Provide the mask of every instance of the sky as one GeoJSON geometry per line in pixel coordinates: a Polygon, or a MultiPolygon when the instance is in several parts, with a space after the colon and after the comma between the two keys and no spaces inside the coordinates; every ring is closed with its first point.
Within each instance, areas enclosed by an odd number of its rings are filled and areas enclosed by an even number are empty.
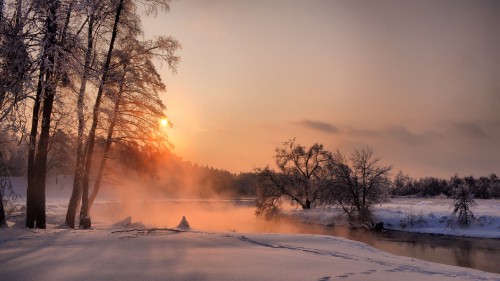
{"type": "Polygon", "coordinates": [[[454,174],[480,176],[492,173],[500,174],[500,20],[500,1],[458,1],[452,0],[430,1],[383,1],[262,0],[248,1],[212,0],[173,0],[169,13],[161,13],[154,17],[142,17],[146,38],[162,35],[175,37],[182,45],[181,62],[174,76],[164,63],[159,70],[168,88],[164,98],[168,115],[174,125],[170,132],[170,139],[175,147],[174,152],[189,161],[239,173],[274,164],[274,149],[291,138],[306,146],[321,142],[330,151],[339,150],[348,155],[356,148],[370,147],[381,157],[384,164],[393,166],[393,174],[400,170],[414,177],[433,176],[448,177],[454,174]]]}

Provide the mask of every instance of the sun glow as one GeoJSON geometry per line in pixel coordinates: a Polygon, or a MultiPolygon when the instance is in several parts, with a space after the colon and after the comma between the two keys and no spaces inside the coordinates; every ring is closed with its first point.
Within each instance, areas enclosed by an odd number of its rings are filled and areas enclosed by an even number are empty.
{"type": "Polygon", "coordinates": [[[165,119],[162,119],[160,120],[160,124],[164,127],[166,127],[168,124],[168,120],[164,118],[165,119]]]}

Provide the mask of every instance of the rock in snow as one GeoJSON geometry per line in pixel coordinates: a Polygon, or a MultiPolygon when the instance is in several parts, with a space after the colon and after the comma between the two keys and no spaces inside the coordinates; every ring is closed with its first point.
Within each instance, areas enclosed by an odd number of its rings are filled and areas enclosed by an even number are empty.
{"type": "Polygon", "coordinates": [[[188,222],[185,217],[186,216],[183,216],[181,221],[177,227],[176,228],[184,230],[189,230],[190,228],[190,226],[188,222]]]}

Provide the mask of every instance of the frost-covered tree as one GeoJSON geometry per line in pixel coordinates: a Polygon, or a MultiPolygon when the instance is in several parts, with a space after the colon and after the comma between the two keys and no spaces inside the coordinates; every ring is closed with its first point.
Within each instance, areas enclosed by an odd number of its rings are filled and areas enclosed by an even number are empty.
{"type": "MultiPolygon", "coordinates": [[[[77,204],[82,197],[87,198],[95,139],[104,135],[103,130],[99,131],[98,125],[106,124],[106,120],[99,123],[99,116],[107,108],[100,108],[106,96],[116,92],[116,75],[123,67],[115,63],[117,54],[114,50],[115,41],[125,34],[124,30],[130,30],[140,35],[139,9],[148,13],[154,13],[159,10],[168,10],[170,0],[145,0],[141,1],[129,0],[0,0],[0,122],[8,121],[17,127],[28,147],[27,176],[28,183],[26,227],[45,228],[45,183],[48,170],[57,167],[63,157],[58,141],[62,139],[66,142],[73,141],[68,136],[77,135],[76,150],[76,162],[73,193],[69,204],[66,222],[69,226],[74,227],[77,204]],[[67,109],[76,109],[78,126],[60,128],[57,124],[68,124],[67,109]],[[85,105],[85,101],[94,98],[93,107],[85,105]],[[86,126],[86,120],[90,120],[90,127],[86,126]],[[84,136],[86,128],[89,136],[84,136]]],[[[88,199],[82,201],[81,220],[88,217],[88,199]]],[[[167,62],[173,65],[178,61],[175,56],[170,56],[167,62]]],[[[159,99],[152,100],[147,96],[142,97],[152,104],[157,103],[159,99]]],[[[144,62],[145,68],[153,66],[151,59],[144,62]]],[[[65,151],[73,146],[68,143],[64,143],[65,151]]],[[[150,71],[150,75],[160,77],[156,71],[150,71]]],[[[163,56],[159,52],[153,55],[163,56]]]]}
{"type": "Polygon", "coordinates": [[[92,120],[87,139],[86,146],[83,169],[82,186],[82,201],[80,213],[80,227],[85,228],[91,228],[91,222],[88,211],[89,207],[88,204],[90,175],[92,164],[96,134],[99,117],[100,107],[104,90],[108,79],[108,74],[113,51],[116,38],[118,34],[118,30],[120,19],[124,6],[126,0],[118,0],[113,7],[113,16],[114,18],[108,50],[101,71],[98,89],[95,100],[92,113],[92,120]]]}
{"type": "Polygon", "coordinates": [[[81,2],[82,13],[85,25],[84,40],[85,42],[81,48],[82,50],[83,64],[78,68],[80,72],[80,84],[78,92],[76,108],[78,124],[77,131],[76,160],[73,183],[73,188],[68,207],[65,222],[69,227],[75,228],[75,218],[78,204],[82,197],[84,167],[85,163],[84,146],[84,141],[85,137],[84,132],[86,123],[85,112],[85,97],[88,96],[87,89],[87,85],[89,81],[94,81],[99,84],[99,74],[95,70],[99,64],[99,53],[103,50],[108,34],[106,26],[113,26],[114,21],[113,12],[115,8],[112,1],[106,1],[90,0],[81,2]]]}
{"type": "Polygon", "coordinates": [[[471,191],[470,186],[466,184],[462,184],[454,190],[453,199],[453,214],[457,219],[458,223],[463,226],[468,226],[471,222],[474,217],[473,213],[471,210],[472,207],[476,206],[476,203],[474,199],[474,196],[471,191]]]}
{"type": "MultiPolygon", "coordinates": [[[[22,107],[16,111],[19,115],[14,118],[20,127],[20,132],[28,134],[23,139],[27,140],[28,150],[27,172],[28,186],[26,202],[26,227],[46,228],[45,211],[45,184],[51,135],[54,131],[53,126],[53,113],[62,95],[67,94],[60,89],[71,86],[71,62],[74,54],[75,34],[78,30],[73,27],[74,19],[79,18],[72,16],[76,0],[18,0],[6,2],[6,6],[11,18],[16,18],[15,22],[22,22],[19,35],[14,34],[19,40],[17,46],[23,45],[24,49],[19,46],[19,52],[28,55],[16,57],[19,59],[6,61],[10,68],[15,70],[24,65],[29,66],[24,72],[24,79],[18,80],[23,82],[17,83],[19,92],[13,92],[11,87],[4,89],[4,93],[10,92],[16,102],[8,104],[22,107]],[[29,119],[24,115],[31,112],[29,119]]],[[[3,50],[8,48],[4,40],[2,44],[3,50]]],[[[4,99],[3,110],[6,104],[4,99]]]]}
{"type": "Polygon", "coordinates": [[[98,193],[110,150],[112,142],[131,143],[135,146],[145,148],[149,150],[159,150],[168,149],[168,141],[166,133],[159,121],[164,120],[168,123],[164,112],[166,108],[159,95],[166,89],[152,61],[155,58],[166,62],[174,73],[179,59],[174,52],[181,46],[175,39],[168,37],[160,37],[155,40],[143,42],[137,39],[137,34],[133,32],[120,39],[120,46],[116,51],[115,60],[113,64],[114,73],[109,76],[114,77],[108,88],[108,102],[107,127],[107,132],[103,155],[101,159],[93,189],[89,199],[89,209],[98,193]]]}
{"type": "MultiPolygon", "coordinates": [[[[100,67],[97,90],[94,103],[92,110],[91,124],[86,142],[82,177],[82,201],[80,212],[80,227],[85,228],[91,228],[91,222],[89,212],[89,192],[90,176],[94,153],[94,149],[101,109],[101,105],[103,101],[104,94],[112,80],[113,67],[112,60],[114,54],[115,44],[116,40],[124,33],[123,28],[131,27],[140,30],[140,25],[126,25],[132,23],[139,23],[135,1],[129,0],[118,0],[111,2],[111,13],[113,20],[108,47],[101,67],[100,67]]],[[[169,0],[146,0],[141,2],[146,8],[146,12],[154,12],[158,9],[169,10],[169,0]]],[[[73,204],[68,209],[76,207],[73,204]]]]}
{"type": "Polygon", "coordinates": [[[51,0],[44,3],[39,3],[38,9],[45,14],[44,28],[44,38],[41,45],[40,70],[36,94],[32,114],[32,124],[29,142],[28,167],[28,183],[26,208],[27,212],[26,219],[26,227],[31,228],[46,228],[45,201],[45,188],[47,155],[48,151],[50,130],[53,105],[57,87],[57,60],[59,47],[57,38],[60,31],[59,19],[60,13],[60,2],[56,0],[51,0]],[[40,124],[40,132],[38,135],[38,127],[40,124]],[[41,123],[39,119],[40,114],[42,118],[41,123]]]}

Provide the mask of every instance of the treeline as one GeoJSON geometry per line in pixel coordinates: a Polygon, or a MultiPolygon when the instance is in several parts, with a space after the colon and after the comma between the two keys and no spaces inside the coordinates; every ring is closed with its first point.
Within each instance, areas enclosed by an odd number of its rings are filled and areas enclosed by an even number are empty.
{"type": "Polygon", "coordinates": [[[448,197],[452,196],[456,188],[462,185],[467,185],[475,198],[482,199],[500,198],[500,180],[497,175],[492,173],[488,176],[482,176],[477,178],[473,176],[468,176],[460,177],[456,174],[449,179],[442,179],[434,177],[425,177],[418,179],[414,179],[405,174],[400,171],[395,177],[389,193],[394,196],[405,196],[432,197],[442,195],[448,197]]]}
{"type": "Polygon", "coordinates": [[[151,191],[159,192],[164,196],[172,198],[178,197],[205,198],[216,198],[251,197],[256,197],[257,181],[257,174],[252,172],[235,174],[228,171],[207,166],[203,166],[187,161],[175,154],[168,151],[152,153],[145,153],[138,150],[132,151],[128,150],[126,153],[121,152],[122,156],[128,159],[120,162],[124,164],[129,173],[138,172],[140,173],[142,184],[151,191]]]}

